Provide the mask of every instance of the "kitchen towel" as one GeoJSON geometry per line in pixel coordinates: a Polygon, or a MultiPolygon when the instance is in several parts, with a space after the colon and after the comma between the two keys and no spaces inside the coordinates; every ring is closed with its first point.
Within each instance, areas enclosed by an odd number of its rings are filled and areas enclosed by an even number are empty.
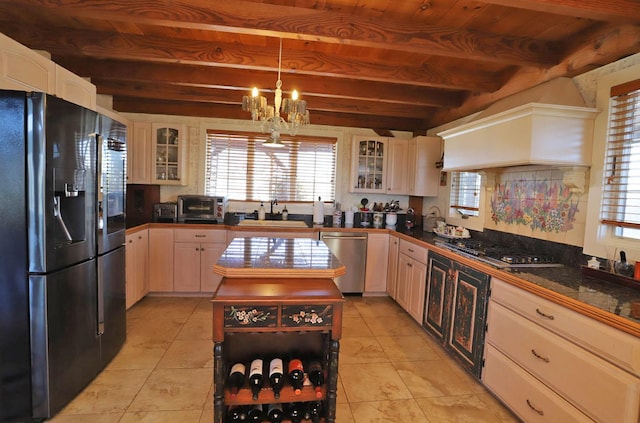
{"type": "Polygon", "coordinates": [[[323,224],[324,222],[324,206],[322,202],[320,197],[318,197],[318,201],[314,201],[313,212],[313,220],[314,224],[323,224]]]}

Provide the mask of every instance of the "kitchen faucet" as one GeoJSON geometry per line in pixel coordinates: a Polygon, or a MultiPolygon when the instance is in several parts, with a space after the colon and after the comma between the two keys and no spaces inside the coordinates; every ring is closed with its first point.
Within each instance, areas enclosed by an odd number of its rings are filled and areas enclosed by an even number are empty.
{"type": "Polygon", "coordinates": [[[272,217],[274,213],[273,208],[274,205],[278,205],[277,199],[275,197],[274,199],[270,201],[270,214],[272,217]]]}

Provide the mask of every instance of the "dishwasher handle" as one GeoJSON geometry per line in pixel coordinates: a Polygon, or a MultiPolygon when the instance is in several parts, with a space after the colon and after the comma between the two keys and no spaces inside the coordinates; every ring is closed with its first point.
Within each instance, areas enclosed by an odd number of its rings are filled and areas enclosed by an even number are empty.
{"type": "Polygon", "coordinates": [[[331,239],[350,240],[367,240],[367,237],[365,236],[322,236],[321,240],[322,239],[331,239]]]}

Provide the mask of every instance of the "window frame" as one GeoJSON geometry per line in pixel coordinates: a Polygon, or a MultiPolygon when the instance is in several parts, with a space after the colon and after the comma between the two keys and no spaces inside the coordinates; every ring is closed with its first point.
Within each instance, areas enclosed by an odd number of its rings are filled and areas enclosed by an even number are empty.
{"type": "Polygon", "coordinates": [[[464,214],[470,217],[479,217],[482,203],[482,172],[463,171],[453,171],[449,174],[451,179],[450,186],[450,192],[448,206],[451,214],[464,214]],[[477,197],[474,201],[475,204],[470,204],[467,200],[470,194],[477,197]],[[470,181],[469,178],[475,174],[475,181],[470,181]],[[464,180],[464,184],[459,184],[464,180]]]}
{"type": "MultiPolygon", "coordinates": [[[[281,202],[290,204],[297,203],[310,203],[320,195],[325,202],[335,202],[336,190],[336,176],[338,160],[337,153],[338,148],[337,138],[299,135],[295,137],[282,135],[280,140],[288,147],[282,148],[275,148],[263,147],[262,144],[269,138],[269,134],[221,129],[216,129],[208,127],[205,131],[204,143],[203,192],[207,195],[221,195],[209,190],[212,177],[209,173],[209,161],[215,158],[210,155],[210,137],[217,136],[221,139],[227,138],[227,142],[237,142],[246,148],[246,175],[244,175],[245,185],[243,192],[238,198],[228,195],[229,201],[244,202],[253,202],[268,201],[276,197],[281,202]],[[297,186],[301,158],[306,151],[305,144],[324,145],[331,145],[332,153],[330,166],[332,166],[331,172],[326,179],[316,182],[319,172],[317,168],[310,172],[307,178],[306,187],[311,186],[311,192],[307,191],[306,197],[293,199],[288,195],[299,193],[297,186]],[[274,190],[274,185],[270,183],[266,190],[264,184],[259,184],[258,177],[264,176],[265,171],[270,175],[279,170],[273,170],[273,159],[269,165],[264,159],[265,154],[272,155],[272,159],[293,152],[294,156],[286,155],[286,189],[287,195],[279,194],[274,190]],[[262,157],[261,163],[256,164],[258,156],[262,157]]],[[[316,155],[323,152],[310,152],[316,155]]],[[[274,179],[267,175],[268,180],[274,179]]],[[[223,192],[229,192],[227,187],[223,192]]],[[[317,160],[310,160],[316,164],[317,160]]],[[[227,174],[232,174],[230,169],[227,174]]]]}

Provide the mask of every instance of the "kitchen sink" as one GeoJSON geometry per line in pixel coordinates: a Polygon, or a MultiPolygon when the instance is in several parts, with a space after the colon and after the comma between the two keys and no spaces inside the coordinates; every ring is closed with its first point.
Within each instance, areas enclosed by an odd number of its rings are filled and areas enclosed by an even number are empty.
{"type": "Polygon", "coordinates": [[[308,228],[309,226],[304,221],[286,220],[254,220],[246,219],[239,222],[238,226],[264,227],[269,227],[292,228],[308,228]]]}

